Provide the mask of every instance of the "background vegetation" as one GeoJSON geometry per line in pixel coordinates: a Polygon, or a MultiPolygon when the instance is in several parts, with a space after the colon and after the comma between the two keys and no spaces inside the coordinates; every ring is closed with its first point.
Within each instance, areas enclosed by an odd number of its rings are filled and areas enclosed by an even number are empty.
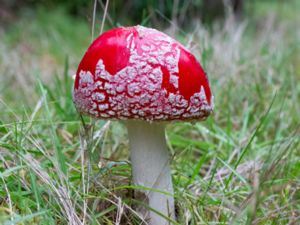
{"type": "MultiPolygon", "coordinates": [[[[141,24],[161,29],[173,36],[194,52],[208,73],[215,100],[215,113],[205,122],[192,124],[186,123],[169,124],[166,135],[172,158],[172,169],[177,211],[179,224],[300,224],[300,153],[299,148],[300,82],[300,13],[300,4],[299,0],[279,1],[251,1],[245,3],[243,20],[238,20],[226,9],[223,16],[209,19],[203,24],[202,1],[179,1],[176,8],[176,1],[139,1],[110,1],[106,17],[105,30],[115,26],[141,24]]],[[[106,1],[98,1],[94,29],[93,24],[93,2],[83,1],[3,1],[0,34],[0,224],[139,224],[133,208],[130,163],[128,159],[128,142],[126,129],[118,122],[84,120],[84,125],[75,110],[71,99],[72,77],[83,54],[91,41],[93,30],[96,37],[100,31],[106,1]]]]}

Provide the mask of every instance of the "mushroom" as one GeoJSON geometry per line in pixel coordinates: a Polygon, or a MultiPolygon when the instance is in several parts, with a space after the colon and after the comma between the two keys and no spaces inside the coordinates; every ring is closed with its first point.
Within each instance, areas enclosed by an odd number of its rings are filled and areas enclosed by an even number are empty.
{"type": "Polygon", "coordinates": [[[163,225],[175,220],[173,189],[170,168],[170,159],[165,138],[165,125],[171,121],[187,121],[204,120],[213,110],[212,96],[206,74],[194,56],[182,45],[162,32],[141,26],[115,28],[102,34],[91,44],[80,63],[76,75],[73,94],[73,100],[78,111],[96,118],[118,120],[123,121],[128,129],[133,180],[134,185],[145,187],[135,191],[136,196],[144,202],[138,211],[150,225],[163,225]]]}

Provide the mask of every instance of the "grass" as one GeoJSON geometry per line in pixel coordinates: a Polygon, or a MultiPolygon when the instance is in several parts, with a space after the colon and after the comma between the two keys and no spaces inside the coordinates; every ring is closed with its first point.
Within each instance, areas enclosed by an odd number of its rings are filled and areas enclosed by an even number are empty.
{"type": "MultiPolygon", "coordinates": [[[[300,153],[299,149],[300,79],[299,55],[300,35],[297,23],[300,19],[297,11],[298,1],[292,1],[288,4],[277,2],[267,8],[265,3],[257,1],[251,7],[247,21],[239,25],[232,24],[229,18],[223,27],[215,26],[211,33],[199,25],[194,33],[181,35],[182,42],[189,46],[202,62],[208,72],[215,99],[215,112],[207,121],[193,124],[185,123],[170,124],[167,129],[168,146],[173,157],[172,168],[177,211],[179,224],[300,224],[300,153]]],[[[61,8],[50,13],[42,8],[33,13],[26,13],[16,22],[0,33],[1,44],[0,77],[0,224],[138,224],[138,217],[132,208],[135,203],[132,198],[134,186],[130,183],[131,177],[127,133],[121,123],[84,119],[84,126],[73,106],[71,97],[72,79],[77,64],[90,41],[89,25],[78,19],[69,18],[61,8]]]]}

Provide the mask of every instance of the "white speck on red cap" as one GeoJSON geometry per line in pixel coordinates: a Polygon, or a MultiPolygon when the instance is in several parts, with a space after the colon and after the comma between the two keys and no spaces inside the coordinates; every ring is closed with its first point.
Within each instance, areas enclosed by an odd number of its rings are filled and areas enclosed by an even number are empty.
{"type": "Polygon", "coordinates": [[[97,118],[124,119],[135,119],[151,121],[174,120],[185,120],[204,119],[212,112],[212,98],[208,82],[205,74],[200,65],[192,54],[185,49],[182,45],[166,35],[154,29],[147,28],[140,26],[125,28],[118,28],[107,32],[100,36],[89,48],[82,60],[78,68],[75,81],[73,96],[76,107],[81,113],[89,114],[97,118]]]}

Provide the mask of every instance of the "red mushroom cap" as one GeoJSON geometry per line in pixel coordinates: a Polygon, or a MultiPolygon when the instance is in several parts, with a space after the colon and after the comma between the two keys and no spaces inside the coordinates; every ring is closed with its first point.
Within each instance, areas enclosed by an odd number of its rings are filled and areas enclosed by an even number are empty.
{"type": "Polygon", "coordinates": [[[91,45],[88,49],[79,65],[76,75],[73,96],[76,107],[79,112],[90,115],[97,118],[114,119],[132,119],[152,121],[177,120],[186,120],[205,119],[211,112],[213,107],[212,96],[207,78],[204,71],[193,55],[181,44],[165,34],[154,29],[147,28],[140,26],[118,28],[108,31],[99,36],[91,45]]]}

